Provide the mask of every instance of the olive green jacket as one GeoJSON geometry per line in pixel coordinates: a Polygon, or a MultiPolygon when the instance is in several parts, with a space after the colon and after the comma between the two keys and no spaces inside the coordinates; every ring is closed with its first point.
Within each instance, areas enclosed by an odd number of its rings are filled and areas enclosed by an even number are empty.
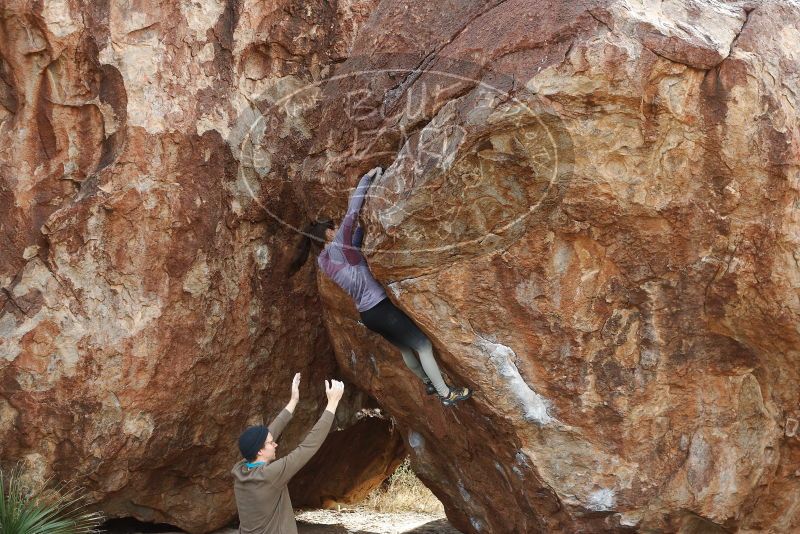
{"type": "MultiPolygon", "coordinates": [[[[231,471],[234,478],[234,489],[240,523],[239,534],[297,534],[297,528],[287,486],[290,479],[305,465],[321,446],[329,432],[334,419],[334,414],[326,410],[301,444],[287,456],[253,468],[248,468],[245,460],[238,462],[231,471]]],[[[283,410],[267,428],[276,441],[293,415],[288,411],[283,410]]]]}

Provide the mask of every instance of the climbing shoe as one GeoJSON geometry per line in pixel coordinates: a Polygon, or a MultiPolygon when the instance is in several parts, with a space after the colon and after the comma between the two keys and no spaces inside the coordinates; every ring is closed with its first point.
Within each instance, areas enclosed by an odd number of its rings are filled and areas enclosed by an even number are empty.
{"type": "Polygon", "coordinates": [[[444,406],[452,406],[456,403],[470,398],[472,394],[472,390],[466,387],[456,388],[451,387],[449,393],[446,397],[442,397],[442,402],[444,406]]]}
{"type": "Polygon", "coordinates": [[[425,389],[425,393],[428,395],[432,395],[437,393],[436,389],[431,382],[425,381],[424,380],[425,389]]]}

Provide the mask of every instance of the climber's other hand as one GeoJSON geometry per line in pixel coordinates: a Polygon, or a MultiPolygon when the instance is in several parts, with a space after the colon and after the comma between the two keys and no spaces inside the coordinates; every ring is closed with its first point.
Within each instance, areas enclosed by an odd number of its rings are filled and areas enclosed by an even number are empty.
{"type": "Polygon", "coordinates": [[[383,171],[382,167],[378,166],[370,170],[366,175],[372,181],[373,181],[377,178],[378,178],[382,175],[383,171]]]}

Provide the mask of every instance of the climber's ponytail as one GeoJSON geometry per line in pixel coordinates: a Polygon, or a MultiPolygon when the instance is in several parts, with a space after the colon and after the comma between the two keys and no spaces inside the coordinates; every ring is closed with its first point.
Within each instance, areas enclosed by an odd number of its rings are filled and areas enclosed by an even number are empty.
{"type": "Polygon", "coordinates": [[[323,247],[326,240],[325,235],[325,230],[335,228],[332,220],[323,220],[310,223],[303,229],[301,238],[296,247],[296,250],[288,271],[288,277],[293,276],[306,262],[312,247],[313,246],[317,252],[323,247]]]}

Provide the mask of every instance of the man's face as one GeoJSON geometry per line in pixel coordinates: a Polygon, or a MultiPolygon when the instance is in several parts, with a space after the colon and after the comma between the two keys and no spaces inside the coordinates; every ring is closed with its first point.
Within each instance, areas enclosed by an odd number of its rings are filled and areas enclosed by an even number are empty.
{"type": "Polygon", "coordinates": [[[259,452],[258,456],[260,461],[264,461],[269,462],[275,459],[276,455],[277,443],[275,442],[271,433],[268,433],[265,443],[263,447],[259,452]]]}

